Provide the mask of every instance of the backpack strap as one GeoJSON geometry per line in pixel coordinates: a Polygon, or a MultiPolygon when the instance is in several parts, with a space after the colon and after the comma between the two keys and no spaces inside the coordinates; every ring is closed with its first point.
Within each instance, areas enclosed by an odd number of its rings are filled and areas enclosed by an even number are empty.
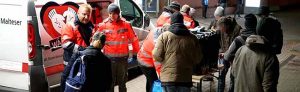
{"type": "Polygon", "coordinates": [[[79,58],[81,58],[81,63],[84,64],[85,64],[85,63],[84,59],[85,55],[83,55],[79,58]]]}

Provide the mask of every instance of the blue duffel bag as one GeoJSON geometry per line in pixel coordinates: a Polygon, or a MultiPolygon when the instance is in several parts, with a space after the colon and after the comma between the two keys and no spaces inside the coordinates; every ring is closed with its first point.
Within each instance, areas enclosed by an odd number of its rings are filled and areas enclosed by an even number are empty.
{"type": "Polygon", "coordinates": [[[86,80],[86,76],[85,73],[86,67],[83,60],[84,56],[79,56],[81,57],[77,58],[72,66],[70,73],[66,81],[66,84],[64,92],[80,92],[81,89],[84,84],[85,80],[86,80]]]}

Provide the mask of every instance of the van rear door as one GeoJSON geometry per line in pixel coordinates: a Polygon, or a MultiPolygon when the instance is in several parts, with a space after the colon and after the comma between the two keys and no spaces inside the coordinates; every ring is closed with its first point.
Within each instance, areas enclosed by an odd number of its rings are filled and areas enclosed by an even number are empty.
{"type": "Polygon", "coordinates": [[[74,21],[76,13],[79,7],[78,5],[87,2],[84,0],[76,0],[76,2],[74,2],[67,0],[59,0],[55,1],[51,0],[39,0],[35,2],[35,5],[38,22],[38,28],[40,35],[41,41],[41,45],[39,46],[45,48],[42,52],[43,58],[43,63],[44,65],[47,78],[50,88],[56,87],[59,86],[60,81],[61,77],[61,74],[64,68],[63,59],[63,50],[61,47],[61,30],[62,28],[67,22],[74,21]]]}
{"type": "Polygon", "coordinates": [[[28,37],[27,28],[27,0],[2,0],[0,3],[0,11],[5,12],[0,14],[0,29],[1,27],[0,36],[0,85],[2,86],[20,89],[27,90],[29,89],[29,84],[28,65],[29,61],[28,52],[29,52],[28,47],[28,41],[27,35],[28,37]]]}

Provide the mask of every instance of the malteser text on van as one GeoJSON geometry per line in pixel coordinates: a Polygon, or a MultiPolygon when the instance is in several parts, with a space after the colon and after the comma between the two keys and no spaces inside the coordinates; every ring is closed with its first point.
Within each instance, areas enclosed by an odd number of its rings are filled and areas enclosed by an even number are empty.
{"type": "Polygon", "coordinates": [[[0,18],[1,22],[1,24],[5,24],[14,25],[21,25],[22,21],[9,19],[10,18],[0,18]]]}

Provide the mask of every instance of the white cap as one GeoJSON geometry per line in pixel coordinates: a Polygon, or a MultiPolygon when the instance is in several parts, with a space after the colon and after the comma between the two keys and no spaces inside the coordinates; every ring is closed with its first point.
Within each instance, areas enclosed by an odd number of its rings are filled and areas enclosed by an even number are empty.
{"type": "Polygon", "coordinates": [[[215,11],[214,14],[215,17],[218,16],[222,17],[223,15],[224,8],[220,6],[218,6],[215,11]]]}

